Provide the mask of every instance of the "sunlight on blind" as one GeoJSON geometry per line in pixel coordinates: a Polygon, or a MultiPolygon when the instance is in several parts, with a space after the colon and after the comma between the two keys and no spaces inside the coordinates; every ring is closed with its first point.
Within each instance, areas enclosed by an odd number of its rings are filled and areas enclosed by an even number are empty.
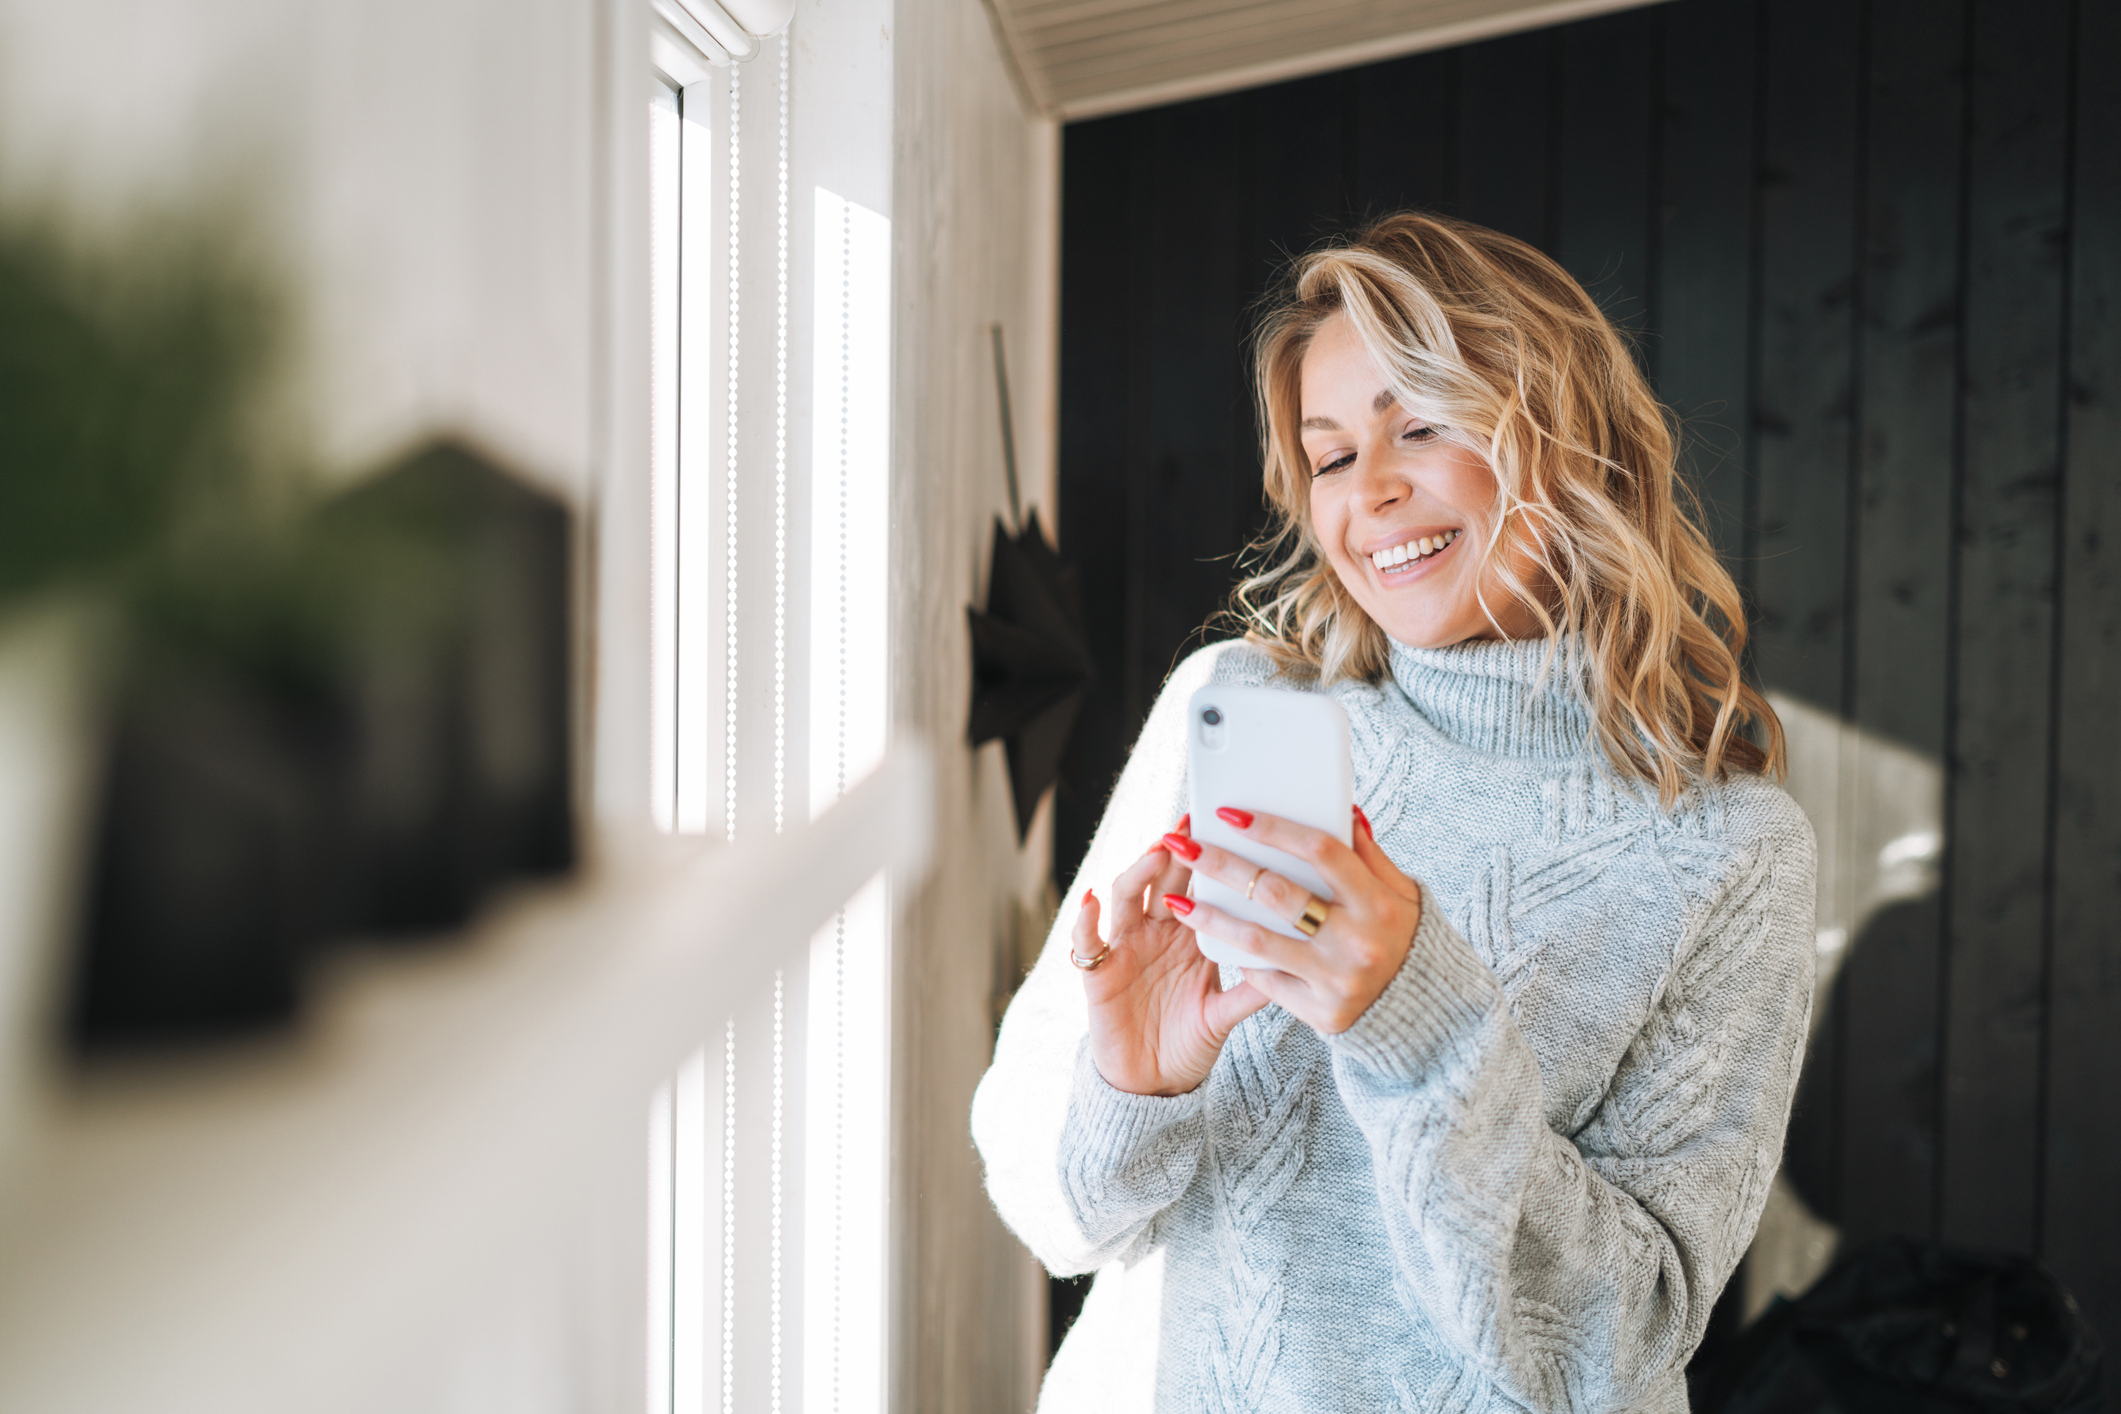
{"type": "Polygon", "coordinates": [[[707,756],[719,734],[709,712],[716,643],[709,561],[712,471],[700,408],[704,361],[687,353],[704,347],[712,305],[696,272],[705,269],[713,237],[711,222],[713,147],[706,84],[675,92],[658,83],[650,109],[651,539],[652,706],[650,780],[655,825],[694,834],[708,828],[707,756]]]}
{"type": "MultiPolygon", "coordinates": [[[[786,787],[787,648],[786,639],[787,613],[789,278],[790,261],[789,238],[790,45],[778,45],[778,159],[776,179],[776,306],[774,468],[775,488],[773,821],[776,834],[784,828],[786,787]]],[[[776,1326],[775,1341],[778,1350],[779,1330],[776,1326]]]]}
{"type": "Polygon", "coordinates": [[[671,1410],[674,1357],[673,1305],[674,1263],[674,1088],[668,1082],[657,1089],[651,1101],[649,1115],[648,1214],[647,1369],[646,1414],[667,1414],[671,1410]]]}
{"type": "MultiPolygon", "coordinates": [[[[791,351],[789,46],[782,38],[775,67],[722,73],[675,94],[659,91],[651,116],[653,444],[656,822],[666,829],[734,837],[741,761],[747,828],[784,825],[788,809],[821,813],[879,764],[887,737],[890,226],[886,218],[818,189],[813,201],[810,468],[802,474],[791,351]],[[747,103],[755,153],[746,203],[740,137],[747,103]],[[749,545],[739,614],[739,529],[749,545]],[[748,697],[737,693],[741,646],[748,697]]],[[[761,991],[701,999],[703,1046],[684,1061],[651,1105],[649,1409],[655,1414],[881,1411],[885,1392],[889,897],[876,878],[761,991]]]]}
{"type": "Polygon", "coordinates": [[[887,597],[889,409],[889,222],[821,188],[816,190],[812,468],[812,577],[810,803],[814,817],[875,766],[883,754],[887,716],[887,597]]]}
{"type": "Polygon", "coordinates": [[[711,347],[714,306],[710,269],[715,236],[713,219],[715,146],[709,120],[712,106],[709,84],[688,86],[681,96],[679,184],[678,351],[678,512],[676,594],[675,827],[687,834],[711,829],[713,764],[723,727],[713,681],[720,633],[715,617],[712,536],[715,510],[711,362],[704,354],[711,347]]]}
{"type": "Polygon", "coordinates": [[[803,1373],[805,1414],[876,1414],[884,1408],[889,1069],[885,1063],[889,995],[887,886],[879,877],[855,896],[838,918],[814,939],[811,952],[805,1125],[803,1373]]]}
{"type": "Polygon", "coordinates": [[[651,601],[652,665],[651,777],[655,824],[666,831],[675,827],[679,505],[678,497],[679,257],[680,251],[681,127],[678,93],[659,83],[654,87],[649,114],[650,205],[651,601]]]}
{"type": "MultiPolygon", "coordinates": [[[[826,808],[882,758],[888,719],[889,330],[890,228],[886,219],[820,188],[815,193],[812,468],[810,795],[813,816],[826,808]]],[[[889,907],[885,882],[870,883],[812,943],[807,1057],[804,1293],[804,1408],[812,1414],[870,1414],[883,1404],[888,1105],[889,907]]]]}
{"type": "Polygon", "coordinates": [[[678,1070],[672,1090],[673,1139],[672,1143],[673,1215],[670,1227],[675,1263],[670,1295],[673,1333],[672,1346],[671,1409],[689,1411],[703,1409],[707,1361],[704,1333],[708,1299],[704,1256],[708,1250],[707,1220],[708,1112],[708,1062],[704,1048],[691,1054],[678,1070]]]}
{"type": "Polygon", "coordinates": [[[727,284],[723,317],[727,349],[725,368],[726,409],[723,433],[725,458],[724,589],[724,822],[725,838],[735,839],[738,797],[740,620],[739,615],[739,488],[742,480],[741,371],[743,363],[741,341],[743,263],[741,183],[742,179],[742,70],[733,68],[728,72],[727,171],[727,284]]]}

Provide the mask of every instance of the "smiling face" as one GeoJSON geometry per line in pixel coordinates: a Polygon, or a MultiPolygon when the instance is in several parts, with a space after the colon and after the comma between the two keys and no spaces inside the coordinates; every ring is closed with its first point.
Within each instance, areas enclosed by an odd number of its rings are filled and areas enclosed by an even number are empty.
{"type": "Polygon", "coordinates": [[[1413,647],[1439,647],[1474,639],[1531,637],[1540,632],[1537,617],[1508,591],[1498,571],[1484,568],[1481,552],[1492,532],[1498,481],[1485,458],[1444,438],[1433,426],[1397,405],[1388,380],[1362,345],[1346,316],[1334,315],[1318,328],[1304,355],[1300,378],[1301,438],[1309,472],[1311,524],[1332,568],[1363,610],[1394,640],[1413,647]],[[1481,606],[1480,590],[1502,624],[1500,633],[1481,606]]]}

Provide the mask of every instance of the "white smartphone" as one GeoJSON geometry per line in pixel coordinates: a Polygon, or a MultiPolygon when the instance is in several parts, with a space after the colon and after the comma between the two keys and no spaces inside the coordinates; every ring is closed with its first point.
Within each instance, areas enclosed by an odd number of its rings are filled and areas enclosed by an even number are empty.
{"type": "MultiPolygon", "coordinates": [[[[1334,895],[1323,879],[1301,860],[1248,839],[1213,813],[1220,806],[1274,815],[1318,829],[1348,844],[1352,839],[1353,782],[1348,718],[1338,702],[1319,694],[1270,688],[1207,686],[1191,696],[1188,717],[1189,799],[1193,838],[1241,856],[1295,882],[1330,903],[1334,895]]],[[[1192,883],[1192,896],[1229,914],[1293,938],[1303,937],[1295,926],[1236,889],[1196,873],[1192,883]]],[[[1224,965],[1263,967],[1267,964],[1203,930],[1195,934],[1205,956],[1224,965]]]]}

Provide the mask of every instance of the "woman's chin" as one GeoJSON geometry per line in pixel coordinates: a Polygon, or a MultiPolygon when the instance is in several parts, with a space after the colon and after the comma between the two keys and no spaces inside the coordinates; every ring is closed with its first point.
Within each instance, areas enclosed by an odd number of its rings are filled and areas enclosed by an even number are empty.
{"type": "MultiPolygon", "coordinates": [[[[1438,573],[1455,567],[1438,564],[1431,569],[1425,566],[1406,577],[1379,578],[1373,570],[1354,586],[1353,596],[1361,608],[1394,641],[1409,648],[1443,648],[1470,641],[1491,640],[1518,635],[1500,632],[1480,605],[1478,596],[1466,590],[1454,574],[1438,573]]],[[[1339,565],[1343,584],[1350,584],[1351,565],[1339,565]]]]}
{"type": "Polygon", "coordinates": [[[1471,641],[1494,640],[1503,637],[1488,619],[1476,609],[1472,614],[1444,613],[1418,615],[1402,612],[1378,617],[1379,624],[1390,638],[1402,646],[1421,649],[1444,648],[1471,641]]]}

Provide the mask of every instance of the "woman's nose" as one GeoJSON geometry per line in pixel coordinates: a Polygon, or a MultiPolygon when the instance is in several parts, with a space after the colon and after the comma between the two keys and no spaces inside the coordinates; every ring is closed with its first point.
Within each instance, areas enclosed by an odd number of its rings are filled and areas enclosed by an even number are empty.
{"type": "Polygon", "coordinates": [[[1356,490],[1359,504],[1372,513],[1386,510],[1409,493],[1409,484],[1394,464],[1388,439],[1379,438],[1360,448],[1354,469],[1357,473],[1356,490]]]}

